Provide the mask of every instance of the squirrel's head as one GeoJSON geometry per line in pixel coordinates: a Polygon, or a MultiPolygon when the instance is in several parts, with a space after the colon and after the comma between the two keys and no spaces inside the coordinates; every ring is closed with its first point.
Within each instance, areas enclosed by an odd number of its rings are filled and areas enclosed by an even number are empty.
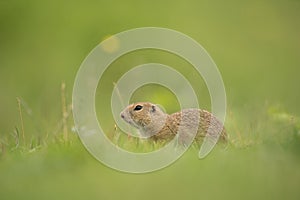
{"type": "Polygon", "coordinates": [[[124,121],[137,128],[141,131],[149,136],[149,135],[153,135],[157,132],[164,126],[167,115],[167,114],[162,111],[157,105],[147,102],[138,102],[140,103],[135,103],[128,106],[121,113],[121,117],[124,121]]]}

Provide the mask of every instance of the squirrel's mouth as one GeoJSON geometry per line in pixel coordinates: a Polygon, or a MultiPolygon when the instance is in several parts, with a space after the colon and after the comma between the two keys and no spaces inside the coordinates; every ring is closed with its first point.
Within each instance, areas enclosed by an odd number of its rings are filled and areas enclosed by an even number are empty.
{"type": "Polygon", "coordinates": [[[138,129],[139,129],[139,127],[133,120],[126,112],[122,112],[120,115],[123,120],[132,126],[138,129]]]}

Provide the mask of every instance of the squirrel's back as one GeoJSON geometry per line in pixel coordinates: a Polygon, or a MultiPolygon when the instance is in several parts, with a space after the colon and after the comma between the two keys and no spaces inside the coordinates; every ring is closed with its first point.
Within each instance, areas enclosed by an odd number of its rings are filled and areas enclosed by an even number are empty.
{"type": "Polygon", "coordinates": [[[184,138],[184,134],[192,134],[188,132],[193,132],[193,131],[197,132],[195,139],[197,141],[201,141],[207,134],[212,137],[218,139],[219,136],[221,140],[227,140],[227,136],[226,131],[222,123],[213,115],[209,112],[205,110],[197,109],[184,109],[184,110],[168,115],[166,120],[165,127],[152,138],[156,140],[161,140],[172,139],[178,132],[181,127],[184,138]]]}

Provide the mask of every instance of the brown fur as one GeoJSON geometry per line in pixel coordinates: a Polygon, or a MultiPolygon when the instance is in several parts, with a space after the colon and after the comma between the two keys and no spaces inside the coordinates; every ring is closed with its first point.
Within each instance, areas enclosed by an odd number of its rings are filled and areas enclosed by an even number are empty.
{"type": "MultiPolygon", "coordinates": [[[[185,109],[179,112],[174,113],[170,115],[163,112],[157,105],[147,102],[141,102],[129,105],[121,114],[121,117],[128,123],[139,129],[142,135],[146,136],[156,141],[169,141],[178,133],[179,129],[183,132],[182,137],[188,136],[191,132],[196,131],[195,141],[200,141],[207,133],[214,138],[218,138],[219,133],[221,132],[220,137],[223,141],[227,139],[227,135],[225,129],[222,124],[217,118],[207,111],[199,109],[185,109]],[[143,107],[138,110],[138,106],[143,107]]],[[[183,140],[185,138],[180,138],[183,140]]]]}

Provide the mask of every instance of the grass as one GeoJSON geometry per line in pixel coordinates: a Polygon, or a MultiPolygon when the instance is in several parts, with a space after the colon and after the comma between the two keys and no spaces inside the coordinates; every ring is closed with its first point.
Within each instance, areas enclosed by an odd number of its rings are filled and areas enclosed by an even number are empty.
{"type": "MultiPolygon", "coordinates": [[[[125,198],[161,199],[170,198],[179,199],[183,198],[244,199],[280,199],[284,198],[293,199],[298,199],[300,195],[298,188],[300,177],[300,161],[299,157],[300,149],[300,123],[299,118],[288,113],[278,106],[265,104],[260,109],[247,108],[242,111],[229,108],[226,123],[227,130],[230,135],[230,142],[226,149],[221,144],[217,146],[210,155],[203,160],[197,158],[198,149],[195,145],[181,158],[174,164],[157,172],[139,175],[133,175],[115,171],[99,163],[86,151],[76,134],[72,131],[72,122],[70,111],[66,114],[66,103],[63,97],[65,92],[62,92],[62,116],[58,126],[58,133],[44,138],[27,137],[22,119],[20,122],[21,132],[18,127],[10,136],[1,138],[0,155],[0,199],[59,199],[107,198],[114,199],[125,198]],[[25,144],[25,137],[29,139],[25,144]]],[[[160,146],[155,147],[148,142],[139,142],[113,129],[113,142],[123,148],[135,151],[149,151],[160,146]]],[[[22,100],[17,100],[20,118],[24,115],[22,111],[22,100]]]]}
{"type": "MultiPolygon", "coordinates": [[[[223,1],[196,1],[192,0],[177,2],[167,0],[158,2],[136,1],[87,2],[43,1],[28,0],[25,4],[20,1],[0,1],[0,161],[0,199],[75,199],[257,199],[300,199],[299,187],[300,183],[300,105],[299,80],[300,65],[299,54],[300,50],[299,1],[290,0],[284,1],[257,0],[249,1],[228,0],[225,5],[223,1]],[[228,106],[225,126],[230,136],[230,143],[226,148],[218,144],[207,158],[198,160],[198,147],[191,148],[178,161],[166,168],[153,173],[136,175],[123,173],[110,169],[96,160],[87,152],[74,131],[71,104],[72,86],[79,66],[89,52],[107,36],[129,29],[143,26],[155,26],[169,28],[185,33],[203,45],[218,66],[223,78],[226,90],[228,106]]],[[[118,79],[133,66],[153,62],[165,64],[171,66],[179,71],[190,80],[201,102],[201,107],[210,111],[210,100],[205,83],[193,70],[187,70],[191,66],[186,61],[166,52],[147,50],[130,53],[116,60],[103,75],[96,92],[97,114],[107,135],[116,145],[129,150],[142,152],[160,148],[149,143],[137,141],[119,131],[111,114],[107,110],[110,104],[111,91],[118,79]]],[[[172,113],[179,109],[178,103],[171,91],[147,85],[133,94],[132,101],[145,100],[164,105],[167,112],[172,113]]]]}

